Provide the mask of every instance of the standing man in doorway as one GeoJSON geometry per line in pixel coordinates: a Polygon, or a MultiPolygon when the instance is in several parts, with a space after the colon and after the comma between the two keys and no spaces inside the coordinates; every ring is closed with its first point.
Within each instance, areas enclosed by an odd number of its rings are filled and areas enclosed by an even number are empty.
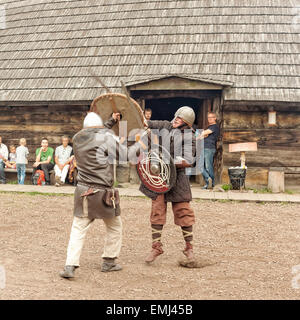
{"type": "Polygon", "coordinates": [[[208,126],[197,139],[204,139],[204,167],[202,172],[205,182],[203,189],[211,189],[215,186],[214,165],[213,167],[214,161],[214,157],[216,150],[216,142],[219,136],[219,127],[216,122],[217,121],[216,114],[212,112],[209,112],[207,117],[208,119],[208,126]]]}
{"type": "Polygon", "coordinates": [[[152,114],[152,110],[150,108],[146,108],[144,112],[145,119],[148,121],[151,120],[152,114]]]}

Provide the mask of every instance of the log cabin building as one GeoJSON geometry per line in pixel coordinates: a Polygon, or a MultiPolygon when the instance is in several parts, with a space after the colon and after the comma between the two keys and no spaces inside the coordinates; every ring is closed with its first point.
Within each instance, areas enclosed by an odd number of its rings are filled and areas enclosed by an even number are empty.
{"type": "Polygon", "coordinates": [[[216,0],[212,1],[192,0],[179,1],[173,0],[97,0],[53,0],[1,0],[0,49],[0,133],[6,145],[17,144],[20,137],[25,137],[30,150],[30,162],[34,161],[34,151],[43,136],[48,137],[50,146],[57,147],[63,134],[71,136],[78,131],[93,99],[105,91],[92,75],[96,73],[113,92],[121,92],[121,80],[125,83],[132,97],[136,99],[143,108],[150,107],[153,111],[153,119],[171,119],[176,109],[183,105],[190,105],[196,112],[198,128],[205,128],[207,111],[216,111],[221,129],[215,162],[218,182],[228,183],[227,167],[240,165],[239,154],[228,153],[228,144],[239,142],[258,142],[258,151],[247,154],[247,185],[267,185],[269,168],[284,168],[286,184],[300,184],[300,107],[299,8],[293,0],[216,0]],[[272,124],[268,122],[269,112],[276,112],[276,121],[272,124]]]}

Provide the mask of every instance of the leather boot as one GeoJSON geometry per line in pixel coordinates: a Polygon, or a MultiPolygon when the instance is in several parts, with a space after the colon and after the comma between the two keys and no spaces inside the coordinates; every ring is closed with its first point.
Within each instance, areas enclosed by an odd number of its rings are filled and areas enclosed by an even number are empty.
{"type": "Polygon", "coordinates": [[[104,258],[103,261],[101,268],[102,273],[103,272],[107,272],[116,271],[122,270],[122,269],[121,265],[115,263],[115,259],[113,258],[104,258]]]}
{"type": "Polygon", "coordinates": [[[193,246],[192,245],[190,242],[186,242],[186,246],[184,250],[183,251],[184,255],[188,258],[186,259],[193,260],[194,260],[193,246]]]}
{"type": "Polygon", "coordinates": [[[162,243],[159,241],[155,241],[157,242],[153,242],[152,246],[152,250],[151,251],[145,260],[146,263],[150,263],[154,261],[157,257],[163,253],[162,247],[162,243]]]}
{"type": "Polygon", "coordinates": [[[66,266],[65,266],[63,271],[61,273],[60,271],[60,276],[64,278],[72,278],[74,277],[75,267],[76,266],[68,265],[66,266]]]}

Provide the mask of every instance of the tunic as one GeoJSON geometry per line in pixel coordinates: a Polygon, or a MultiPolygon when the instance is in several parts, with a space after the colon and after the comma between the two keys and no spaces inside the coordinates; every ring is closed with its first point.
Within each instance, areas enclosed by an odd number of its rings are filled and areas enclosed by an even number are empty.
{"type": "MultiPolygon", "coordinates": [[[[170,138],[170,148],[171,154],[176,155],[176,150],[186,150],[190,152],[184,153],[184,159],[191,165],[194,161],[194,157],[196,149],[194,130],[186,125],[182,126],[179,128],[174,129],[171,122],[167,121],[148,121],[148,127],[151,129],[157,129],[161,130],[164,129],[165,134],[170,136],[164,138],[170,138]],[[176,136],[178,133],[181,137],[176,136]],[[191,134],[186,134],[188,132],[191,134]]],[[[165,201],[170,202],[188,202],[192,200],[192,196],[189,179],[185,173],[185,168],[176,168],[177,174],[176,182],[173,188],[165,194],[165,201]]],[[[139,190],[148,197],[155,201],[158,195],[148,189],[141,183],[139,190]]]]}
{"type": "Polygon", "coordinates": [[[78,173],[77,177],[78,183],[74,195],[74,215],[78,217],[87,217],[92,220],[95,219],[111,218],[120,215],[121,210],[119,204],[112,206],[108,206],[104,201],[105,193],[110,190],[114,190],[113,186],[114,180],[113,161],[119,157],[120,151],[125,152],[126,148],[119,144],[117,137],[109,129],[115,122],[111,119],[104,125],[107,127],[91,128],[83,129],[73,137],[73,148],[75,157],[77,164],[78,173]],[[87,196],[80,196],[85,192],[92,188],[95,192],[87,196]]]}

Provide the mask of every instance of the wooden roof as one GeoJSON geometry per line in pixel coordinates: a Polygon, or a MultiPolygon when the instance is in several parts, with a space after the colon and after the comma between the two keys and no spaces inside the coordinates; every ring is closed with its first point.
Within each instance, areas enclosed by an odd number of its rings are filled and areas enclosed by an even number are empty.
{"type": "Polygon", "coordinates": [[[102,81],[114,91],[120,91],[121,80],[128,84],[162,78],[168,75],[183,75],[193,79],[206,79],[210,82],[233,85],[226,92],[225,99],[232,100],[300,101],[300,64],[299,51],[300,11],[294,0],[216,0],[212,1],[198,0],[177,1],[173,0],[75,0],[71,1],[59,0],[0,0],[1,12],[5,11],[5,28],[0,29],[0,101],[68,101],[91,100],[104,91],[91,74],[90,69],[101,77],[102,81]]]}

